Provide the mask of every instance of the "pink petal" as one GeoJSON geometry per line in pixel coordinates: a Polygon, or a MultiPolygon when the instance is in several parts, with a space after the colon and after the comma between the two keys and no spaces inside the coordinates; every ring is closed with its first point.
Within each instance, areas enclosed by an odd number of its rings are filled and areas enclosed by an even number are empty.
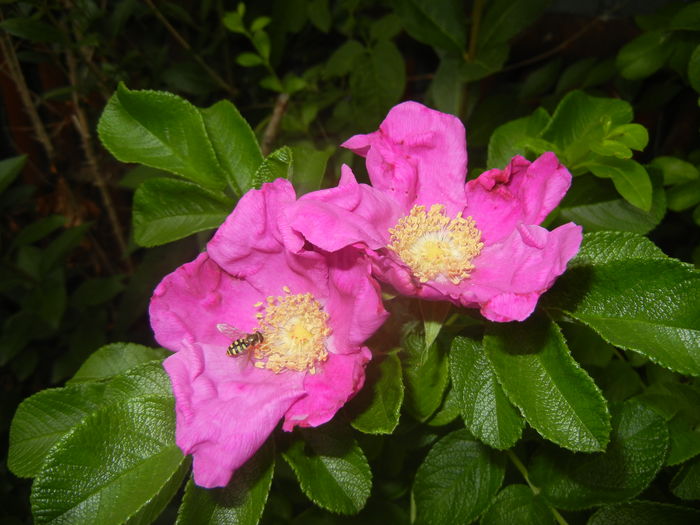
{"type": "Polygon", "coordinates": [[[395,225],[401,213],[395,201],[389,196],[367,185],[357,183],[349,167],[343,165],[341,184],[334,188],[313,192],[304,196],[294,205],[290,207],[287,218],[290,228],[298,234],[286,247],[296,252],[302,249],[306,241],[326,251],[332,252],[359,242],[363,243],[373,250],[386,246],[389,238],[389,229],[395,225]]]}
{"type": "Polygon", "coordinates": [[[196,344],[185,344],[180,351],[165,359],[164,366],[170,377],[176,401],[176,442],[183,452],[194,456],[193,470],[196,484],[208,488],[226,486],[233,472],[248,460],[261,446],[292,404],[303,395],[303,374],[297,373],[276,374],[249,366],[245,362],[245,357],[231,358],[217,348],[196,344]]]}
{"type": "Polygon", "coordinates": [[[224,351],[231,340],[215,329],[218,323],[228,323],[244,331],[249,330],[257,324],[253,304],[264,299],[263,295],[244,281],[223,273],[218,265],[212,261],[206,253],[202,253],[195,260],[180,267],[164,278],[155,290],[150,302],[149,315],[156,340],[164,347],[173,350],[180,350],[184,340],[191,340],[220,344],[224,351]]]}
{"type": "Polygon", "coordinates": [[[295,426],[308,427],[314,427],[329,421],[342,406],[363,386],[365,376],[364,371],[366,363],[371,359],[371,353],[368,348],[363,347],[353,353],[341,355],[335,354],[330,354],[321,371],[313,375],[307,375],[303,385],[307,395],[294,403],[286,413],[283,429],[290,432],[295,426]]]}
{"type": "Polygon", "coordinates": [[[435,203],[442,203],[451,217],[462,210],[464,202],[464,183],[467,161],[465,130],[460,120],[456,117],[430,109],[418,103],[409,101],[398,105],[391,109],[378,131],[369,134],[354,136],[342,145],[367,158],[367,170],[374,187],[393,196],[402,209],[407,211],[415,204],[430,206],[435,203]]]}
{"type": "Polygon", "coordinates": [[[559,203],[571,184],[571,175],[553,153],[545,153],[532,163],[517,155],[504,170],[493,169],[483,173],[476,179],[468,182],[466,186],[467,204],[464,215],[471,215],[482,232],[482,240],[488,244],[498,242],[508,236],[518,224],[540,224],[559,203]]]}

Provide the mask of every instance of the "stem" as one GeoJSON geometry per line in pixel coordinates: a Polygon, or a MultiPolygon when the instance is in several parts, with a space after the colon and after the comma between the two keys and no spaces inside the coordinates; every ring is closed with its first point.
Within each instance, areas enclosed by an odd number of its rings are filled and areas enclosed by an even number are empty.
{"type": "Polygon", "coordinates": [[[476,50],[480,26],[480,22],[486,0],[475,0],[472,11],[472,21],[471,25],[469,46],[467,54],[467,60],[472,61],[476,58],[476,50]]]}
{"type": "MultiPolygon", "coordinates": [[[[512,450],[505,450],[510,460],[521,474],[535,496],[536,496],[542,491],[530,481],[529,474],[525,466],[519,459],[512,450]]],[[[568,525],[568,524],[562,515],[552,506],[545,502],[557,522],[561,525],[568,525]]]]}
{"type": "Polygon", "coordinates": [[[167,19],[154,4],[152,0],[144,0],[148,5],[158,19],[165,27],[171,35],[194,59],[218,85],[232,96],[236,96],[236,90],[228,83],[217,73],[207,65],[205,61],[195,52],[189,44],[171,24],[167,19]]]}
{"type": "Polygon", "coordinates": [[[4,32],[0,37],[0,49],[8,66],[9,73],[16,86],[26,111],[29,117],[37,139],[42,145],[45,151],[51,167],[53,168],[53,161],[55,156],[55,152],[54,148],[33,101],[13,45],[8,35],[4,32]]]}
{"type": "Polygon", "coordinates": [[[267,156],[271,151],[275,140],[278,133],[282,118],[287,106],[289,99],[289,95],[286,93],[280,93],[277,98],[270,120],[265,129],[262,140],[261,149],[264,156],[267,156]]]}

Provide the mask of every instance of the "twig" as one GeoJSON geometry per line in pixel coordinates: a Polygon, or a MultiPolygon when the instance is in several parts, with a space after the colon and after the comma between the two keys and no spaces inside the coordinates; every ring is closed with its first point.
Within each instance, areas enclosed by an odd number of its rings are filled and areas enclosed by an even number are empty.
{"type": "Polygon", "coordinates": [[[75,57],[71,51],[66,51],[66,57],[70,82],[72,87],[73,104],[75,113],[72,117],[73,122],[80,136],[85,154],[88,168],[93,179],[100,192],[102,200],[106,209],[113,231],[129,273],[133,273],[133,265],[128,252],[128,247],[122,226],[119,220],[106,180],[101,171],[98,159],[93,146],[93,140],[89,128],[87,119],[80,103],[77,87],[77,65],[75,57]]]}
{"type": "Polygon", "coordinates": [[[267,156],[271,151],[280,127],[281,121],[287,106],[289,99],[289,94],[285,93],[280,93],[277,98],[270,120],[267,125],[264,132],[261,147],[263,155],[267,156]]]}
{"type": "Polygon", "coordinates": [[[148,5],[159,20],[165,27],[171,35],[194,59],[218,85],[232,96],[236,96],[236,90],[211,68],[206,63],[192,48],[190,45],[170,23],[157,7],[153,4],[152,0],[145,0],[148,5]]]}
{"type": "Polygon", "coordinates": [[[36,138],[42,145],[48,158],[50,166],[53,166],[53,162],[55,155],[55,151],[52,143],[35,106],[23,73],[13,45],[8,35],[4,32],[0,37],[0,48],[7,64],[9,73],[17,88],[23,104],[32,124],[36,138]]]}

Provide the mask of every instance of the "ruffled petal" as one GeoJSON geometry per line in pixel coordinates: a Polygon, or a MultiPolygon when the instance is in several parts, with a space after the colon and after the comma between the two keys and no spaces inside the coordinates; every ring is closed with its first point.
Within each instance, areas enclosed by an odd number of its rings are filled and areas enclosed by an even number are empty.
{"type": "Polygon", "coordinates": [[[227,323],[245,332],[253,328],[257,323],[253,304],[265,298],[258,291],[243,280],[234,278],[223,272],[220,268],[206,253],[202,253],[195,260],[180,267],[164,278],[156,288],[150,302],[149,312],[151,323],[157,342],[164,347],[173,350],[180,350],[184,340],[220,344],[224,350],[232,340],[215,329],[218,323],[227,323]]]}
{"type": "Polygon", "coordinates": [[[518,224],[540,224],[559,203],[571,185],[571,175],[553,153],[545,153],[532,163],[520,156],[515,156],[504,170],[495,169],[484,172],[476,179],[468,182],[466,186],[467,204],[463,214],[472,216],[482,233],[482,240],[487,244],[499,242],[510,234],[518,224]]]}
{"type": "Polygon", "coordinates": [[[371,351],[366,347],[362,347],[353,353],[341,355],[337,354],[330,354],[321,371],[313,375],[307,375],[303,385],[307,395],[295,402],[286,413],[283,429],[290,432],[295,426],[306,427],[314,427],[325,423],[330,420],[341,407],[363,386],[365,375],[364,371],[366,363],[371,359],[371,351]]]}
{"type": "Polygon", "coordinates": [[[195,344],[184,344],[181,350],[164,360],[164,366],[170,377],[176,401],[176,442],[185,454],[192,454],[194,478],[197,485],[208,488],[226,486],[233,472],[248,460],[262,445],[289,408],[304,395],[302,373],[275,374],[246,365],[246,357],[231,358],[217,348],[195,344]]]}
{"type": "Polygon", "coordinates": [[[444,204],[451,217],[464,208],[464,184],[467,162],[465,131],[461,121],[456,117],[430,109],[418,103],[409,101],[398,105],[391,109],[378,131],[369,134],[353,136],[343,146],[366,158],[367,168],[373,187],[391,195],[406,212],[415,204],[429,206],[436,203],[444,204]]]}

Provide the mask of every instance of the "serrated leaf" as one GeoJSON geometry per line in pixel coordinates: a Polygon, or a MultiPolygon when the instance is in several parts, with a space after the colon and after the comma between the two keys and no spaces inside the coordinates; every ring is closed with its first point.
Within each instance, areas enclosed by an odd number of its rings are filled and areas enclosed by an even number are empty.
{"type": "Polygon", "coordinates": [[[465,425],[477,439],[497,449],[511,448],[521,436],[524,426],[524,420],[508,400],[495,375],[480,343],[470,338],[457,337],[453,340],[449,358],[452,383],[465,425]]]}
{"type": "Polygon", "coordinates": [[[350,407],[351,413],[356,414],[352,421],[352,426],[361,432],[371,434],[391,434],[398,424],[401,406],[403,401],[404,389],[402,378],[401,362],[396,354],[387,354],[387,355],[371,362],[367,369],[367,375],[364,387],[352,401],[350,407]]]}
{"type": "Polygon", "coordinates": [[[228,101],[223,100],[205,109],[200,110],[208,136],[214,149],[218,162],[224,170],[228,181],[237,196],[240,196],[252,187],[252,180],[263,159],[256,137],[247,121],[243,118],[235,106],[228,101]]]}
{"type": "Polygon", "coordinates": [[[503,482],[505,468],[503,456],[474,440],[466,430],[457,430],[445,436],[433,446],[417,471],[413,489],[416,512],[415,524],[448,525],[459,525],[471,523],[475,519],[486,509],[503,482]]]}
{"type": "Polygon", "coordinates": [[[200,231],[216,228],[223,222],[233,207],[233,201],[223,193],[212,191],[190,182],[176,179],[157,178],[145,181],[137,190],[134,197],[132,222],[133,222],[135,241],[142,246],[152,247],[174,241],[200,231]]]}
{"type": "Polygon", "coordinates": [[[605,452],[585,455],[568,453],[547,445],[533,458],[529,471],[532,482],[541,489],[543,496],[556,507],[569,510],[582,509],[601,504],[616,502],[634,497],[649,485],[663,465],[668,445],[668,431],[662,418],[634,399],[614,408],[612,421],[613,429],[610,442],[605,452]]]}
{"type": "Polygon", "coordinates": [[[101,381],[109,379],[134,367],[156,360],[162,361],[170,352],[160,348],[152,348],[133,343],[112,343],[102,347],[93,353],[81,366],[67,384],[79,383],[93,381],[101,381]]]}
{"type": "Polygon", "coordinates": [[[484,342],[484,349],[501,386],[512,403],[517,406],[529,424],[544,437],[570,450],[591,452],[604,449],[609,439],[610,427],[610,418],[605,401],[600,391],[588,374],[573,360],[557,325],[543,317],[534,316],[522,323],[507,325],[492,324],[488,326],[484,342]]]}
{"type": "Polygon", "coordinates": [[[19,406],[12,421],[9,439],[8,466],[13,473],[20,477],[33,477],[37,475],[48,452],[55,443],[81,421],[95,411],[100,405],[105,385],[77,385],[69,387],[43,390],[23,401],[19,406]]]}
{"type": "Polygon", "coordinates": [[[621,196],[631,204],[647,212],[651,209],[652,201],[652,186],[649,175],[643,166],[635,161],[630,159],[615,158],[607,157],[603,161],[586,163],[586,167],[594,174],[599,177],[610,178],[621,196]]]}
{"type": "Polygon", "coordinates": [[[21,172],[26,162],[27,158],[26,154],[1,160],[0,161],[0,193],[2,193],[6,188],[10,186],[21,172]]]}
{"type": "Polygon", "coordinates": [[[648,239],[631,233],[611,232],[586,234],[578,256],[569,264],[569,268],[543,300],[550,307],[562,310],[572,317],[588,325],[613,345],[641,353],[660,365],[672,370],[700,376],[700,273],[688,265],[667,257],[648,239]]]}
{"type": "Polygon", "coordinates": [[[671,481],[670,486],[671,492],[676,496],[685,500],[700,500],[700,458],[696,458],[691,461],[685,463],[675,475],[671,481]]]}
{"type": "Polygon", "coordinates": [[[216,158],[215,152],[207,134],[202,116],[198,109],[185,100],[171,93],[152,91],[131,91],[121,83],[105,108],[98,124],[98,132],[103,145],[121,162],[134,162],[161,169],[177,174],[212,189],[223,189],[226,184],[224,173],[216,158]]]}
{"type": "Polygon", "coordinates": [[[686,525],[700,521],[700,512],[696,509],[668,504],[649,501],[632,501],[604,507],[595,512],[586,524],[589,525],[686,525]]]}
{"type": "Polygon", "coordinates": [[[129,400],[122,404],[106,407],[87,418],[72,432],[53,447],[32,487],[31,501],[35,523],[118,523],[131,518],[155,518],[170,498],[158,498],[163,490],[171,497],[184,476],[184,457],[174,441],[174,402],[172,398],[147,397],[129,400]]]}
{"type": "Polygon", "coordinates": [[[228,485],[224,488],[204,489],[195,485],[191,478],[187,483],[182,503],[178,511],[177,525],[188,525],[193,523],[210,525],[221,524],[254,525],[258,523],[266,503],[272,480],[274,468],[274,449],[272,440],[271,439],[250,459],[242,466],[237,469],[228,485]]]}
{"type": "Polygon", "coordinates": [[[668,44],[671,33],[663,30],[645,32],[623,46],[618,53],[616,63],[621,75],[628,79],[641,79],[650,76],[664,65],[670,54],[671,50],[668,44]]]}
{"type": "Polygon", "coordinates": [[[530,487],[520,484],[512,484],[500,491],[480,521],[480,525],[508,525],[512,524],[525,525],[545,525],[554,523],[554,518],[545,501],[539,496],[534,495],[530,487]]]}
{"type": "Polygon", "coordinates": [[[448,382],[448,359],[437,343],[433,343],[429,348],[425,348],[423,334],[411,333],[404,340],[404,352],[402,353],[404,380],[406,391],[404,406],[413,417],[420,421],[426,421],[441,404],[443,395],[448,382]]]}
{"type": "Polygon", "coordinates": [[[351,435],[336,428],[331,424],[312,430],[305,430],[301,432],[303,440],[296,440],[283,455],[288,464],[292,467],[303,491],[309,499],[322,508],[341,514],[356,514],[363,508],[371,491],[372,477],[370,469],[364,454],[351,435]]]}
{"type": "Polygon", "coordinates": [[[452,0],[393,0],[393,5],[397,14],[400,18],[405,29],[412,37],[419,41],[437,48],[454,51],[461,55],[466,47],[466,36],[464,20],[464,13],[459,3],[452,0]]]}
{"type": "Polygon", "coordinates": [[[264,183],[272,182],[278,178],[282,178],[291,180],[293,175],[293,153],[290,147],[285,146],[276,150],[266,157],[259,166],[252,180],[252,186],[258,190],[264,183]]]}
{"type": "Polygon", "coordinates": [[[133,398],[144,397],[160,397],[168,399],[173,397],[170,380],[160,361],[151,361],[132,368],[119,375],[109,382],[105,390],[103,399],[103,403],[119,403],[133,398]]]}

